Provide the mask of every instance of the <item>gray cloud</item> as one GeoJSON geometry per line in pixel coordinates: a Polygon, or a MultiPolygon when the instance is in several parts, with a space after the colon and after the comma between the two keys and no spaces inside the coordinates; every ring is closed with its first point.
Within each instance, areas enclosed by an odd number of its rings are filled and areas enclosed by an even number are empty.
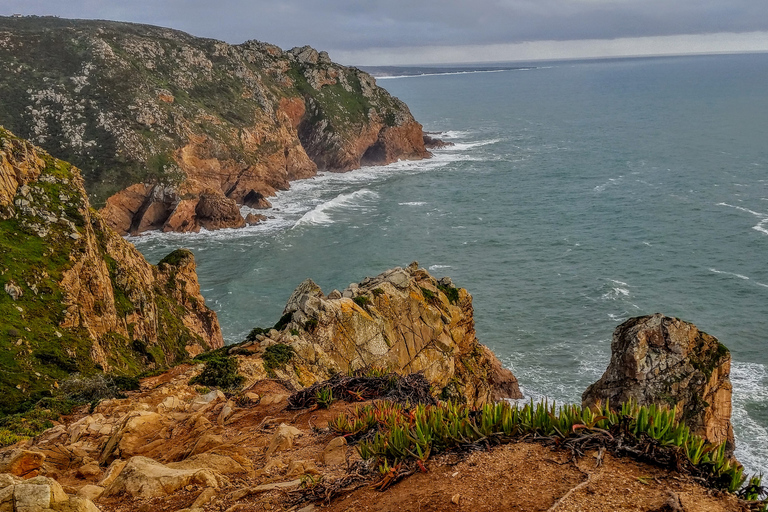
{"type": "Polygon", "coordinates": [[[1,13],[48,14],[77,18],[101,18],[169,26],[198,35],[238,43],[248,39],[259,39],[287,48],[307,44],[338,53],[381,51],[405,47],[504,44],[530,41],[628,38],[724,32],[768,31],[768,3],[764,0],[400,0],[377,1],[367,0],[283,0],[277,1],[220,0],[67,0],[4,0],[1,13]]]}

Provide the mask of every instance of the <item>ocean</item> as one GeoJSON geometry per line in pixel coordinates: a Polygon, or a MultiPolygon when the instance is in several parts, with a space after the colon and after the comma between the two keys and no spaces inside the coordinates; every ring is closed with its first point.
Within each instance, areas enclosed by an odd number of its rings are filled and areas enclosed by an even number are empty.
{"type": "Polygon", "coordinates": [[[273,200],[275,218],[255,227],[194,234],[149,234],[129,239],[154,263],[179,246],[195,252],[203,295],[218,314],[227,343],[242,341],[252,327],[274,325],[294,287],[309,276],[327,292],[415,260],[437,277],[446,275],[473,295],[478,336],[518,378],[526,396],[577,404],[584,389],[601,376],[609,361],[613,328],[629,317],[659,312],[690,321],[732,349],[733,416],[739,460],[752,472],[768,473],[768,87],[768,54],[534,63],[521,68],[470,73],[436,73],[379,79],[379,84],[407,103],[426,131],[455,145],[435,152],[433,159],[373,167],[296,182],[273,200]]]}

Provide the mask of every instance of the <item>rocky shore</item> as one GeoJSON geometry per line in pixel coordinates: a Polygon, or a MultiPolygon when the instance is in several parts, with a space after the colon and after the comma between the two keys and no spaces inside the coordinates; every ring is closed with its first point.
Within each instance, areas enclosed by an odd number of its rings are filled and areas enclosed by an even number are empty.
{"type": "MultiPolygon", "coordinates": [[[[429,158],[422,129],[405,104],[376,85],[375,78],[362,71],[332,63],[327,53],[304,47],[284,51],[273,45],[252,40],[236,46],[159,27],[103,21],[0,17],[0,86],[5,100],[0,104],[0,119],[8,129],[81,168],[91,203],[100,208],[106,223],[121,235],[152,230],[188,232],[246,225],[239,206],[270,207],[266,198],[288,188],[290,181],[314,176],[319,171],[343,172],[365,165],[382,165],[402,159],[429,158]]],[[[427,137],[429,145],[439,148],[439,142],[427,137]]]]}

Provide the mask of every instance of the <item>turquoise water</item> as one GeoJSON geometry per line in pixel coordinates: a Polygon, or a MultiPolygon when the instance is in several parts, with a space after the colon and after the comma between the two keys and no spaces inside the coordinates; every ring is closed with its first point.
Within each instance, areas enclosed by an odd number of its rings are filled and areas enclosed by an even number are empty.
{"type": "Polygon", "coordinates": [[[241,341],[250,328],[274,324],[293,288],[309,276],[327,292],[416,259],[438,277],[448,275],[474,295],[478,336],[514,371],[527,395],[577,403],[585,386],[599,378],[609,361],[611,331],[627,317],[657,312],[680,317],[717,337],[733,351],[734,415],[738,458],[754,471],[768,472],[768,155],[768,55],[740,55],[546,64],[529,70],[384,79],[378,83],[406,102],[425,128],[456,144],[436,153],[431,160],[374,167],[297,182],[274,200],[276,218],[262,226],[193,235],[150,235],[131,239],[153,262],[180,245],[195,251],[203,293],[219,316],[227,342],[241,341]]]}

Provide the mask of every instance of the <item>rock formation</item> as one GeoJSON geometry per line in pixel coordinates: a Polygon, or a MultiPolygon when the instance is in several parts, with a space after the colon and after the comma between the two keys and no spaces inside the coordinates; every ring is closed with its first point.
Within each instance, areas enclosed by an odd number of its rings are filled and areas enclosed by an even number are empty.
{"type": "Polygon", "coordinates": [[[702,436],[709,442],[717,444],[725,441],[729,453],[734,449],[734,435],[730,419],[732,386],[729,379],[731,359],[730,351],[714,337],[698,330],[694,325],[675,318],[656,314],[627,320],[614,331],[611,347],[612,353],[610,364],[601,379],[589,387],[582,396],[584,406],[590,407],[599,401],[618,404],[632,398],[642,405],[657,404],[666,405],[675,410],[677,418],[685,422],[693,432],[702,436]]]}
{"type": "Polygon", "coordinates": [[[343,292],[333,291],[327,298],[312,280],[305,280],[293,293],[286,306],[279,328],[257,336],[257,341],[237,349],[252,351],[252,355],[241,357],[241,371],[253,381],[267,376],[268,371],[298,387],[304,387],[328,378],[337,373],[345,374],[358,370],[375,367],[404,374],[421,371],[442,397],[457,399],[478,405],[504,398],[522,398],[516,379],[509,370],[504,369],[490,350],[479,343],[475,335],[471,295],[464,289],[454,287],[448,278],[437,280],[414,263],[406,269],[396,268],[353,285],[343,292]],[[274,344],[288,345],[295,354],[285,366],[266,368],[263,358],[274,344]]]}
{"type": "Polygon", "coordinates": [[[121,234],[150,230],[183,231],[243,226],[242,216],[224,203],[223,197],[258,208],[269,207],[265,198],[289,187],[289,181],[312,176],[319,170],[346,171],[367,164],[384,164],[401,159],[427,158],[421,126],[414,120],[406,105],[377,86],[373,77],[359,70],[332,63],[327,54],[305,46],[285,52],[273,45],[251,41],[236,46],[163,28],[114,22],[31,17],[0,19],[0,92],[0,118],[12,130],[82,169],[92,203],[100,207],[107,224],[121,234]],[[217,200],[216,216],[204,222],[198,206],[204,195],[217,200]],[[219,207],[227,207],[222,216],[219,207]]]}
{"type": "Polygon", "coordinates": [[[216,314],[207,308],[200,292],[192,253],[184,250],[175,251],[155,266],[150,265],[133,246],[107,227],[101,216],[90,208],[79,171],[68,163],[56,159],[0,127],[0,278],[6,293],[0,293],[0,348],[5,355],[0,383],[0,411],[21,406],[24,398],[40,396],[72,372],[92,373],[97,370],[120,374],[135,374],[146,368],[164,368],[191,355],[224,345],[216,314]]]}

